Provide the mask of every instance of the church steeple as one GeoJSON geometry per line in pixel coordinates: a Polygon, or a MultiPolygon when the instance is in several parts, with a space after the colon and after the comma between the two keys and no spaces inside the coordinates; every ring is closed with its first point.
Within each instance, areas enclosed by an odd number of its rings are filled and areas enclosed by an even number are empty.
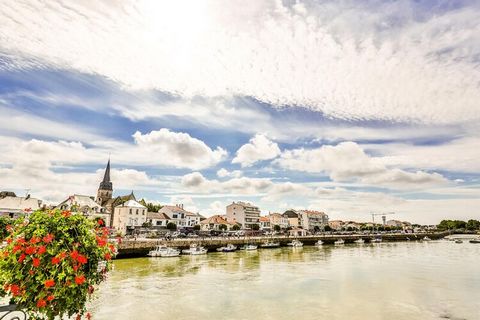
{"type": "Polygon", "coordinates": [[[100,184],[99,189],[106,190],[113,190],[113,186],[111,181],[110,180],[110,159],[109,159],[106,167],[103,180],[100,184]]]}
{"type": "Polygon", "coordinates": [[[112,199],[113,189],[113,185],[111,181],[110,180],[110,159],[109,159],[104,173],[104,177],[102,181],[99,186],[97,193],[97,197],[96,202],[101,205],[103,206],[108,200],[112,199]]]}

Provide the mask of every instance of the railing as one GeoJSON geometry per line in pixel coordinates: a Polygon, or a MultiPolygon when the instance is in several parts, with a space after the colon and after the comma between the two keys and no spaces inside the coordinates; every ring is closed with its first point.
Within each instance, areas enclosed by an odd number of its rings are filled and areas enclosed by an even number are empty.
{"type": "Polygon", "coordinates": [[[0,320],[24,320],[28,319],[28,318],[27,314],[23,311],[17,309],[17,305],[13,304],[9,304],[11,305],[1,305],[0,308],[0,320]]]}

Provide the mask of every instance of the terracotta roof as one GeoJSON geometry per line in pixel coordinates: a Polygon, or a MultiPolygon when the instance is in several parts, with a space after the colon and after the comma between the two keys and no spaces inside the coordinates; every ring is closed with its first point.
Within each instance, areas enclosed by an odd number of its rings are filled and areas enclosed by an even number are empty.
{"type": "Polygon", "coordinates": [[[215,215],[210,217],[209,217],[199,223],[202,224],[219,224],[232,225],[239,224],[235,222],[229,222],[220,215],[215,215]]]}
{"type": "Polygon", "coordinates": [[[170,219],[165,213],[159,212],[147,212],[147,219],[165,220],[170,220],[170,219]]]}
{"type": "Polygon", "coordinates": [[[263,217],[263,216],[259,218],[259,222],[268,222],[271,220],[267,217],[263,217]]]}

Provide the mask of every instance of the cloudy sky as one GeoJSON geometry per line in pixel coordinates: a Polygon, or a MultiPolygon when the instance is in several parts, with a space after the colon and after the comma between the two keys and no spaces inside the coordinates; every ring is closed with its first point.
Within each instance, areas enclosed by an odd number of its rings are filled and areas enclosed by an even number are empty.
{"type": "Polygon", "coordinates": [[[480,9],[479,1],[347,1],[270,1],[264,0],[196,1],[61,1],[3,0],[0,7],[0,189],[30,194],[53,203],[75,193],[94,195],[109,155],[112,161],[114,194],[123,194],[134,190],[137,196],[164,204],[180,203],[207,216],[225,211],[225,206],[236,199],[256,203],[264,211],[282,212],[288,208],[309,208],[327,212],[331,219],[371,220],[370,213],[396,212],[396,219],[433,224],[444,218],[480,218],[480,9]]]}

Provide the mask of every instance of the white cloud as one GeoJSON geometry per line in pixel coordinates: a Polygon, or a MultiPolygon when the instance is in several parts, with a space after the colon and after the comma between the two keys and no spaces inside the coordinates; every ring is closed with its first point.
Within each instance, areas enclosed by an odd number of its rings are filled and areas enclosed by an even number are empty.
{"type": "Polygon", "coordinates": [[[163,128],[157,131],[152,131],[147,134],[143,134],[138,131],[133,135],[135,142],[140,148],[139,152],[150,155],[161,164],[174,167],[179,167],[195,169],[200,169],[209,167],[214,165],[221,161],[228,153],[219,146],[214,151],[202,141],[192,137],[186,133],[181,133],[173,132],[167,129],[163,128]]]}
{"type": "Polygon", "coordinates": [[[181,182],[181,186],[186,188],[190,191],[201,193],[224,193],[247,194],[261,194],[269,189],[273,184],[269,179],[263,178],[248,178],[246,177],[234,178],[224,181],[219,181],[214,179],[210,180],[206,178],[199,172],[192,172],[182,177],[181,182]]]}
{"type": "Polygon", "coordinates": [[[419,171],[413,172],[409,172],[396,168],[389,168],[384,165],[381,158],[368,156],[359,145],[353,142],[343,142],[335,146],[325,145],[319,148],[313,149],[303,149],[305,148],[284,151],[279,159],[273,161],[279,166],[286,169],[307,172],[328,174],[331,179],[335,181],[357,181],[368,184],[398,187],[423,187],[426,185],[442,185],[448,181],[443,176],[437,173],[430,173],[419,171]]]}
{"type": "Polygon", "coordinates": [[[229,177],[240,178],[243,174],[243,172],[239,170],[228,171],[228,170],[224,168],[220,168],[216,173],[218,177],[222,178],[229,177]]]}
{"type": "Polygon", "coordinates": [[[90,2],[65,3],[52,0],[47,7],[40,1],[6,0],[0,8],[0,46],[6,54],[16,53],[15,61],[2,68],[27,68],[36,63],[106,76],[130,88],[157,89],[186,97],[199,95],[210,97],[238,95],[254,97],[258,100],[282,106],[306,106],[330,116],[352,119],[375,119],[445,123],[478,119],[478,104],[480,93],[477,87],[480,77],[477,59],[479,52],[480,11],[474,2],[447,12],[421,9],[414,1],[388,2],[327,1],[323,2],[299,1],[293,5],[271,0],[245,2],[241,1],[190,1],[186,11],[184,1],[171,2],[145,1],[102,4],[90,2]]]}
{"type": "Polygon", "coordinates": [[[261,134],[257,134],[252,138],[250,139],[248,143],[242,146],[238,149],[236,153],[236,157],[232,161],[232,163],[239,163],[242,167],[246,167],[250,166],[259,161],[263,160],[267,160],[275,158],[280,154],[280,150],[277,144],[268,139],[265,135],[261,134]]]}

